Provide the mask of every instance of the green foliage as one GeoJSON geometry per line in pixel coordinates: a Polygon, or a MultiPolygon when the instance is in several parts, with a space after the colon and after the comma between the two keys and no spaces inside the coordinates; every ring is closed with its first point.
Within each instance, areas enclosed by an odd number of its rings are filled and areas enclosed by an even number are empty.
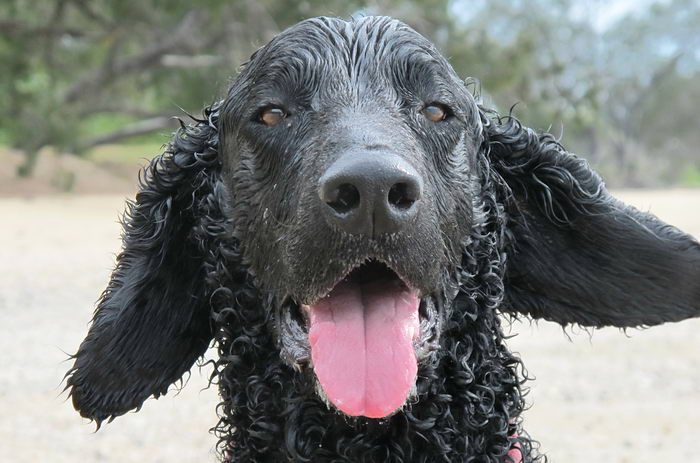
{"type": "Polygon", "coordinates": [[[682,185],[690,187],[700,187],[700,166],[696,165],[687,165],[681,172],[681,176],[680,180],[682,185]]]}

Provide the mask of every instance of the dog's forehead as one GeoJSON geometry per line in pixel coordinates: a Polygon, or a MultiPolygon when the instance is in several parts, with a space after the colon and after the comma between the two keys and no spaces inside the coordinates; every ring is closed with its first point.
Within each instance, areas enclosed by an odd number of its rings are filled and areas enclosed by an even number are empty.
{"type": "Polygon", "coordinates": [[[251,70],[266,76],[278,76],[298,78],[314,72],[327,73],[346,73],[350,75],[367,74],[377,74],[392,67],[403,66],[413,63],[419,63],[431,65],[437,70],[448,74],[452,73],[451,67],[429,40],[401,21],[389,17],[371,16],[346,21],[341,19],[322,17],[305,20],[285,30],[254,54],[249,63],[251,70]]]}

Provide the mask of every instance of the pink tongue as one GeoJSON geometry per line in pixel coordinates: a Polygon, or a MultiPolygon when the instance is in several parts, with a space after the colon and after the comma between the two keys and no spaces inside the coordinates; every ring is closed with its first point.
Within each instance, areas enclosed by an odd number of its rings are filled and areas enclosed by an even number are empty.
{"type": "Polygon", "coordinates": [[[313,306],[306,306],[310,316],[309,339],[314,370],[327,397],[339,409],[350,416],[385,417],[403,405],[416,378],[417,364],[412,342],[419,333],[418,297],[397,280],[372,282],[362,284],[344,281],[338,284],[328,296],[313,306]]]}

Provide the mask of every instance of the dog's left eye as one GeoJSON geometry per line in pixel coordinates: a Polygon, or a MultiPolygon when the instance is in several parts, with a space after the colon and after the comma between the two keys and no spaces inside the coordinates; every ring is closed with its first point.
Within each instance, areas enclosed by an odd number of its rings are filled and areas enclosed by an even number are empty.
{"type": "Polygon", "coordinates": [[[279,107],[268,107],[261,111],[259,115],[259,120],[267,126],[271,126],[275,125],[283,120],[287,116],[287,112],[283,108],[279,107]]]}
{"type": "Polygon", "coordinates": [[[437,103],[432,103],[425,106],[421,111],[424,117],[431,121],[435,122],[439,122],[444,120],[448,117],[449,113],[449,109],[445,105],[437,103]]]}

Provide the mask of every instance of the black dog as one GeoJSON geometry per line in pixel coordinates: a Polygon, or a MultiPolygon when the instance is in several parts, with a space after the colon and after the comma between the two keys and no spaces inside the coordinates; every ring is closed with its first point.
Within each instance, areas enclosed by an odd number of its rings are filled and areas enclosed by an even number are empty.
{"type": "Polygon", "coordinates": [[[76,409],[98,423],[139,408],[148,397],[161,395],[197,361],[213,338],[220,354],[213,377],[221,389],[220,420],[215,429],[224,460],[235,462],[457,462],[536,461],[541,459],[521,425],[523,375],[519,359],[507,350],[498,316],[502,312],[588,326],[643,327],[700,315],[700,244],[682,232],[613,199],[585,162],[564,150],[549,134],[538,135],[511,117],[501,118],[479,106],[452,69],[430,42],[402,23],[382,16],[347,21],[325,18],[307,20],[282,33],[252,56],[222,102],[206,110],[202,119],[180,129],[166,150],[147,167],[135,202],[129,204],[124,222],[124,248],[67,380],[76,409]]]}

